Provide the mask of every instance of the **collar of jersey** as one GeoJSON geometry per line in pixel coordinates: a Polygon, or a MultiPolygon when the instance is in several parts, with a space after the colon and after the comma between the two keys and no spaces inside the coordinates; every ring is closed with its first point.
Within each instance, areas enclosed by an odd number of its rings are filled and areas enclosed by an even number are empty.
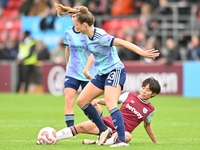
{"type": "Polygon", "coordinates": [[[81,33],[80,32],[76,32],[74,28],[76,27],[74,25],[73,27],[73,31],[77,34],[81,33]]]}
{"type": "Polygon", "coordinates": [[[96,30],[96,28],[94,28],[94,33],[91,39],[88,37],[90,40],[93,40],[96,30]]]}
{"type": "Polygon", "coordinates": [[[138,99],[142,102],[146,104],[150,103],[149,102],[149,100],[145,100],[140,97],[140,95],[138,95],[138,99]]]}

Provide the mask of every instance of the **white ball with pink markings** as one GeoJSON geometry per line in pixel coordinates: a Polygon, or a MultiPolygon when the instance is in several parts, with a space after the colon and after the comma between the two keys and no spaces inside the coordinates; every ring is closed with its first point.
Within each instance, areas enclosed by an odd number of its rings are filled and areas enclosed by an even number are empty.
{"type": "Polygon", "coordinates": [[[38,134],[38,139],[37,144],[42,145],[51,145],[56,144],[56,143],[58,139],[58,137],[56,135],[56,130],[54,128],[50,127],[45,127],[41,129],[38,134]]]}

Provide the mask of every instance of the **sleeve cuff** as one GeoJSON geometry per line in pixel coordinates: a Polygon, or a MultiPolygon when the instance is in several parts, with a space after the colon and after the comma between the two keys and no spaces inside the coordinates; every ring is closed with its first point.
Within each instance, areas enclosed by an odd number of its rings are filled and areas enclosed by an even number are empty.
{"type": "Polygon", "coordinates": [[[113,42],[115,38],[114,36],[112,40],[111,39],[110,47],[112,47],[113,46],[113,42]]]}

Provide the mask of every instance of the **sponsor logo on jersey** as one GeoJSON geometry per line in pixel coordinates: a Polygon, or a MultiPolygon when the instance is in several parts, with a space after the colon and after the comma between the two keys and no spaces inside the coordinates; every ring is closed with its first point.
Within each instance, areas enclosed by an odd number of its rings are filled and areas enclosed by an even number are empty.
{"type": "Polygon", "coordinates": [[[144,106],[143,111],[143,113],[147,113],[148,111],[144,106]]]}
{"type": "Polygon", "coordinates": [[[92,51],[90,52],[96,56],[100,56],[100,53],[98,52],[92,52],[92,51]]]}
{"type": "Polygon", "coordinates": [[[143,118],[142,114],[141,114],[133,107],[129,105],[129,102],[126,106],[126,108],[127,108],[139,117],[137,118],[139,119],[143,118]]]}

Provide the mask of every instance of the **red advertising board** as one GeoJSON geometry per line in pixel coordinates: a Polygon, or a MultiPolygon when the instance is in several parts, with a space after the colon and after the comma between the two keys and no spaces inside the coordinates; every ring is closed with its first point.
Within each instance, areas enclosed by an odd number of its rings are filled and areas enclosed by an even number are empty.
{"type": "Polygon", "coordinates": [[[182,84],[183,79],[182,72],[182,63],[174,63],[170,65],[162,65],[154,63],[148,64],[149,63],[140,62],[126,61],[128,62],[123,62],[125,66],[127,74],[126,82],[124,87],[124,91],[131,91],[137,93],[139,93],[141,86],[143,80],[148,77],[152,76],[160,82],[161,88],[161,94],[178,95],[182,95],[183,83],[182,84]]]}
{"type": "Polygon", "coordinates": [[[60,64],[48,63],[44,63],[43,67],[42,68],[42,80],[44,88],[44,92],[49,92],[54,95],[58,95],[58,96],[63,94],[64,90],[64,85],[65,69],[65,64],[60,64]]]}
{"type": "Polygon", "coordinates": [[[1,72],[0,70],[0,92],[10,92],[11,90],[11,65],[8,63],[1,63],[0,68],[1,72]]]}
{"type": "MultiPolygon", "coordinates": [[[[182,65],[181,63],[175,63],[171,65],[161,65],[152,63],[150,64],[142,62],[130,61],[125,61],[122,63],[124,63],[126,70],[127,76],[123,92],[127,91],[131,91],[137,93],[139,93],[141,87],[142,81],[146,78],[151,76],[158,80],[160,82],[161,88],[161,94],[170,95],[182,95],[183,78],[182,73],[183,72],[182,65]]],[[[62,95],[64,90],[64,84],[65,68],[65,64],[59,65],[58,65],[51,63],[45,63],[43,67],[43,71],[42,74],[44,90],[45,92],[49,92],[55,95],[62,95]]]]}

